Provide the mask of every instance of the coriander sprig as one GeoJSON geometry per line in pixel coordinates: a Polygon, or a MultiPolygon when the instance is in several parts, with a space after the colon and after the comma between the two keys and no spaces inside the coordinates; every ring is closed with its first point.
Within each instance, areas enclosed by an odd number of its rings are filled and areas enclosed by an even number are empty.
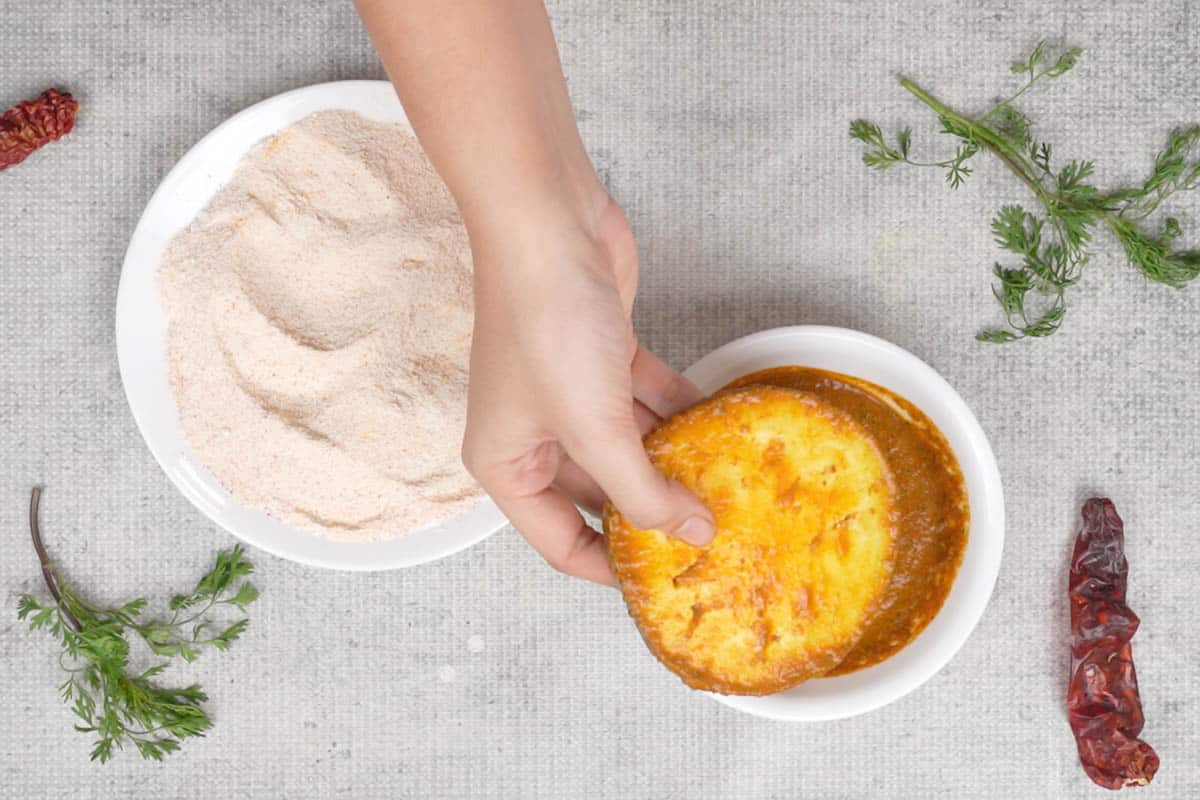
{"type": "Polygon", "coordinates": [[[172,597],[170,617],[141,619],[148,602],[142,597],[109,609],[91,604],[63,582],[43,545],[39,521],[40,488],[33,488],[30,507],[30,532],[52,602],[45,603],[26,593],[18,599],[18,618],[29,620],[30,628],[47,630],[61,641],[59,664],[69,674],[59,691],[81,722],[75,729],[98,736],[90,757],[103,763],[129,743],[145,758],[157,760],[179,748],[182,739],[203,735],[213,723],[201,705],[208,698],[197,684],[181,688],[164,688],[152,680],[165,670],[169,662],[158,663],[138,673],[130,670],[130,645],[125,633],[134,632],[155,655],[192,661],[207,647],[225,650],[245,631],[248,619],[219,624],[209,613],[222,606],[235,608],[243,613],[259,594],[251,583],[239,580],[254,571],[240,546],[220,552],[212,569],[200,579],[191,593],[172,597]]]}
{"type": "Polygon", "coordinates": [[[950,188],[958,188],[973,172],[968,162],[983,149],[998,157],[1033,193],[1042,209],[1036,214],[1019,205],[1004,206],[991,223],[995,243],[1020,257],[1019,266],[993,265],[997,282],[993,291],[1005,315],[1008,329],[984,330],[976,338],[997,344],[1021,338],[1046,336],[1058,330],[1066,312],[1065,291],[1078,282],[1087,263],[1094,230],[1103,226],[1119,240],[1129,263],[1153,281],[1180,288],[1200,275],[1200,251],[1173,248],[1182,228],[1175,217],[1166,218],[1161,234],[1154,234],[1145,229],[1146,220],[1170,195],[1200,185],[1200,125],[1173,132],[1143,185],[1104,193],[1089,182],[1095,169],[1092,161],[1070,161],[1057,170],[1051,166],[1051,146],[1033,138],[1031,120],[1012,104],[1041,81],[1060,77],[1075,66],[1083,52],[1078,48],[1067,49],[1052,59],[1044,42],[1038,44],[1028,58],[1012,65],[1012,72],[1026,76],[1020,89],[978,117],[971,118],[943,104],[911,80],[902,79],[900,85],[936,112],[944,132],[959,141],[953,156],[933,162],[911,159],[911,128],[901,129],[892,145],[877,125],[864,119],[851,122],[850,135],[864,144],[863,161],[879,171],[902,165],[945,169],[950,188]]]}

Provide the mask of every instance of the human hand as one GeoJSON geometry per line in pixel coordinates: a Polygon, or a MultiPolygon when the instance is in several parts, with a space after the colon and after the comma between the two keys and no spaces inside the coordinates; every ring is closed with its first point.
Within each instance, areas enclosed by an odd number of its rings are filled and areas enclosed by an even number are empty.
{"type": "Polygon", "coordinates": [[[602,540],[586,525],[571,500],[596,510],[607,495],[630,522],[702,544],[712,537],[712,517],[699,500],[652,468],[639,436],[660,419],[700,399],[697,389],[637,343],[629,320],[638,278],[636,246],[624,215],[599,184],[576,127],[548,17],[541,0],[461,0],[457,2],[394,3],[387,0],[355,0],[425,150],[458,203],[473,246],[476,302],[464,463],[531,544],[560,571],[604,583],[613,583],[602,540]]]}
{"type": "Polygon", "coordinates": [[[601,189],[585,203],[583,213],[573,214],[557,209],[515,229],[471,231],[475,262],[475,322],[470,371],[468,417],[463,448],[463,462],[519,531],[550,565],[564,573],[605,584],[615,583],[601,537],[587,525],[573,503],[597,511],[607,497],[638,527],[661,530],[697,545],[707,544],[714,531],[712,515],[688,489],[658,473],[645,454],[640,437],[664,418],[702,399],[698,388],[636,342],[630,318],[637,285],[638,259],[633,234],[622,210],[601,189]]]}

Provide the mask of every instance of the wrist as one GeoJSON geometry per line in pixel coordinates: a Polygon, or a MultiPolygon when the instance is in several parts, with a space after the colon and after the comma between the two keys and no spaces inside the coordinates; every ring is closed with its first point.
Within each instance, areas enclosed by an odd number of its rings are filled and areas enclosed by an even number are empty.
{"type": "Polygon", "coordinates": [[[480,182],[480,190],[457,198],[467,231],[476,246],[491,247],[492,243],[529,241],[533,244],[553,233],[572,232],[596,239],[606,209],[612,201],[584,155],[580,163],[513,169],[504,174],[495,174],[480,182]]]}

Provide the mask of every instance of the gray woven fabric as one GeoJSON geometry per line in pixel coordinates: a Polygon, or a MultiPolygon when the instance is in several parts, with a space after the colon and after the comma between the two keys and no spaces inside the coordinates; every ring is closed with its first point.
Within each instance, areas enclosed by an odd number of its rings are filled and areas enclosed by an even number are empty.
{"type": "MultiPolygon", "coordinates": [[[[642,245],[643,275],[637,321],[642,339],[679,367],[739,334],[804,321],[857,327],[905,346],[939,369],[975,409],[994,445],[1005,480],[1009,529],[1001,577],[984,620],[955,661],[918,691],[881,711],[835,724],[789,725],[752,719],[686,690],[647,654],[615,593],[565,579],[547,569],[510,529],[459,557],[407,571],[375,575],[330,574],[255,553],[263,595],[244,641],[180,675],[203,680],[217,727],[160,765],[126,754],[104,767],[87,763],[89,745],[57,698],[54,642],[15,622],[15,595],[40,588],[24,520],[29,485],[44,481],[48,542],[72,580],[107,600],[167,593],[193,579],[216,549],[232,543],[173,489],[140,440],[122,396],[114,350],[113,305],[124,246],[155,184],[192,143],[230,114],[269,95],[315,82],[383,75],[349,2],[0,2],[0,106],[58,85],[77,94],[84,110],[72,137],[0,177],[0,536],[0,797],[425,797],[1052,798],[1100,796],[1080,771],[1063,709],[1066,621],[1065,566],[1080,498],[1093,491],[1111,495],[1128,521],[1132,603],[1145,622],[1134,643],[1151,741],[1164,762],[1151,797],[1200,797],[1200,707],[1195,480],[1200,293],[1146,285],[1103,243],[1060,335],[1028,347],[985,348],[970,337],[997,316],[989,290],[991,212],[1025,191],[987,158],[966,186],[951,193],[936,173],[868,174],[846,132],[849,119],[866,114],[890,126],[912,121],[921,150],[938,145],[932,116],[894,84],[900,70],[974,110],[1008,87],[1007,62],[1047,34],[1090,48],[1076,75],[1028,101],[1029,112],[1064,157],[1095,157],[1102,184],[1141,178],[1170,125],[1200,121],[1196,5],[1185,0],[1033,2],[556,2],[551,8],[583,135],[604,178],[628,210],[642,245]]],[[[1195,232],[1198,204],[1194,196],[1180,210],[1195,232]]]]}

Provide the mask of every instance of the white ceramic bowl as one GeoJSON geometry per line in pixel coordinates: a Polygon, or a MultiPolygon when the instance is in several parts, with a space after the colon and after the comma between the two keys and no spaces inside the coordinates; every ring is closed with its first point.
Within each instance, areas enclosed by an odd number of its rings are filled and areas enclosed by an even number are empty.
{"type": "Polygon", "coordinates": [[[848,675],[811,680],[789,691],[762,697],[710,695],[718,701],[751,714],[780,720],[817,721],[848,717],[881,707],[916,689],[949,662],[966,641],[982,615],[995,584],[1001,561],[1005,521],[1000,474],[986,436],[966,403],[938,373],[911,353],[873,336],[846,329],[816,326],[797,326],[769,330],[738,339],[704,356],[684,373],[707,393],[749,373],[776,366],[807,366],[848,374],[886,387],[914,403],[941,429],[956,455],[964,478],[970,506],[970,530],[963,561],[951,590],[939,613],[913,642],[884,662],[848,675]]]}
{"type": "Polygon", "coordinates": [[[477,543],[505,525],[506,519],[490,500],[483,500],[459,516],[391,539],[368,542],[336,542],[289,526],[256,508],[240,504],[197,461],[184,439],[166,372],[166,327],[155,280],[159,261],[172,235],[188,225],[230,178],[242,156],[258,142],[316,111],[339,109],[355,111],[373,120],[408,125],[406,118],[391,85],[383,81],[346,81],[309,86],[267,99],[229,118],[195,145],[166,176],[150,200],[130,241],[122,271],[116,307],[116,338],[121,377],[134,418],[154,457],[178,489],[209,518],[247,543],[278,556],[311,565],[346,570],[382,570],[412,566],[445,557],[477,543]]]}

